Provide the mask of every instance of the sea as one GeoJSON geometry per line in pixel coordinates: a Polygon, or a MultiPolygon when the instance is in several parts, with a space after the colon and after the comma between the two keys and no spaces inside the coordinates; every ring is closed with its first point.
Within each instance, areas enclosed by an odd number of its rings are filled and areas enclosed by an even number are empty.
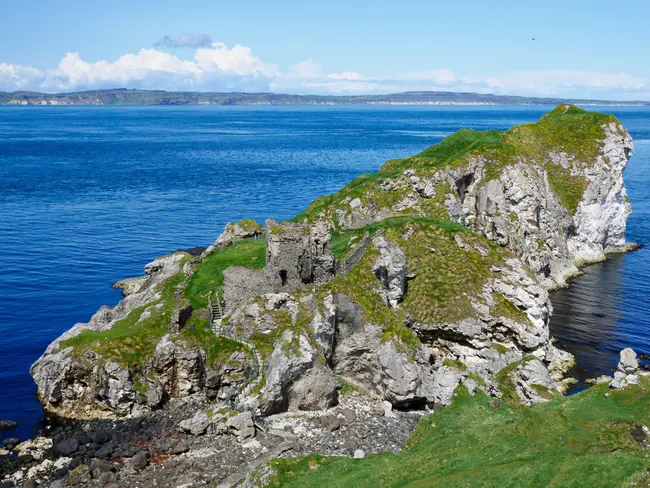
{"type": "MultiPolygon", "coordinates": [[[[0,431],[0,437],[30,437],[44,419],[28,369],[52,340],[77,322],[87,321],[100,306],[117,304],[121,294],[110,286],[121,278],[141,275],[145,264],[172,251],[212,244],[227,222],[250,217],[259,221],[290,219],[317,197],[337,191],[358,174],[377,171],[386,160],[415,154],[462,127],[503,130],[517,124],[535,121],[554,107],[368,106],[73,106],[65,107],[0,107],[0,418],[19,421],[17,430],[0,431]]],[[[650,249],[644,247],[635,252],[612,257],[607,263],[590,266],[569,287],[551,295],[555,311],[551,324],[552,334],[577,357],[581,389],[586,378],[608,373],[617,365],[619,349],[630,346],[640,353],[650,354],[650,249]]],[[[646,245],[650,239],[650,108],[617,106],[588,108],[613,113],[625,124],[635,140],[635,152],[624,175],[634,211],[628,222],[628,239],[646,245]]]]}

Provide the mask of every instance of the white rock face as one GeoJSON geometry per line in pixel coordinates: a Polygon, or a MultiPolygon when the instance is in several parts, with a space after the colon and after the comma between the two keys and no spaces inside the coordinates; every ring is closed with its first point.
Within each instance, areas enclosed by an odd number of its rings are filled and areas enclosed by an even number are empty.
{"type": "Polygon", "coordinates": [[[429,216],[433,200],[438,205],[443,202],[447,218],[466,226],[516,253],[533,271],[548,289],[566,285],[568,278],[578,273],[578,267],[588,262],[603,260],[606,252],[625,250],[626,219],[631,212],[623,179],[623,172],[633,151],[632,139],[623,126],[616,122],[610,122],[602,127],[604,134],[598,154],[587,161],[580,161],[572,154],[551,151],[536,161],[529,157],[517,156],[513,162],[495,172],[490,169],[495,163],[480,155],[472,157],[460,166],[446,166],[416,174],[415,170],[409,169],[371,189],[375,203],[353,208],[343,206],[336,210],[336,220],[343,228],[355,228],[396,215],[429,216]],[[548,164],[555,165],[564,173],[586,183],[586,189],[574,212],[566,207],[554,189],[547,170],[548,164]],[[389,194],[396,190],[403,195],[396,204],[389,194]],[[390,206],[380,204],[386,199],[392,202],[390,206]]]}
{"type": "Polygon", "coordinates": [[[630,134],[615,123],[610,123],[605,129],[606,137],[604,144],[603,155],[598,157],[596,164],[584,172],[589,184],[574,216],[575,233],[569,237],[568,244],[571,257],[579,262],[586,262],[602,260],[605,252],[618,251],[625,249],[626,220],[631,213],[631,209],[623,179],[623,172],[633,151],[633,144],[630,134]]]}
{"type": "Polygon", "coordinates": [[[406,258],[401,249],[391,244],[383,237],[379,236],[373,240],[373,246],[380,252],[380,256],[377,260],[372,268],[372,272],[380,279],[384,286],[384,293],[387,304],[392,308],[397,308],[399,302],[402,298],[404,294],[406,285],[406,258]]]}
{"type": "Polygon", "coordinates": [[[266,371],[266,382],[261,391],[260,407],[262,412],[271,413],[284,410],[311,410],[319,408],[325,408],[333,404],[336,396],[336,382],[331,371],[319,361],[318,352],[304,335],[299,335],[291,330],[285,330],[280,341],[276,345],[270,357],[266,371]]]}

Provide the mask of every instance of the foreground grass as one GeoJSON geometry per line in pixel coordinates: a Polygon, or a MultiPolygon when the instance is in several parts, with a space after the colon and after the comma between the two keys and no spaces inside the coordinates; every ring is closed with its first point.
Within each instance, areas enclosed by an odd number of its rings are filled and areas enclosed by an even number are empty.
{"type": "Polygon", "coordinates": [[[550,402],[530,407],[512,406],[481,395],[473,397],[461,390],[452,405],[435,414],[424,417],[409,440],[406,449],[398,455],[384,453],[357,460],[348,458],[327,458],[315,455],[297,459],[272,461],[276,471],[275,485],[289,487],[470,487],[610,487],[627,486],[646,479],[650,453],[642,426],[650,424],[650,380],[642,377],[640,385],[620,391],[610,391],[606,385],[599,385],[569,398],[557,398],[550,402]]]}

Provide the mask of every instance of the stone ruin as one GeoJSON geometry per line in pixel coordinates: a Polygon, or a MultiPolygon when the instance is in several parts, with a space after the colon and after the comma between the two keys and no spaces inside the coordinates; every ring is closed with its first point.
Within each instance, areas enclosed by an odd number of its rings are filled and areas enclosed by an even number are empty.
{"type": "Polygon", "coordinates": [[[327,248],[329,233],[326,229],[299,223],[285,222],[279,224],[270,219],[265,222],[266,254],[266,265],[264,269],[256,270],[238,266],[229,268],[224,271],[223,294],[226,310],[230,310],[237,304],[249,298],[269,293],[293,292],[307,285],[325,283],[335,275],[335,258],[327,248]]]}

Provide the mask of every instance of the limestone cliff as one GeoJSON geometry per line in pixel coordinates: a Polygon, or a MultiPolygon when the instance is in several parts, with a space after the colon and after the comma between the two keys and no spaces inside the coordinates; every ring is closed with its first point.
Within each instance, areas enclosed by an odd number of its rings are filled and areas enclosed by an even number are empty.
{"type": "Polygon", "coordinates": [[[154,262],[146,268],[148,278],[128,282],[128,295],[115,309],[103,308],[88,323],[77,325],[54,342],[31,369],[44,407],[61,415],[83,417],[135,415],[162,406],[169,397],[202,394],[216,400],[230,400],[264,415],[286,410],[319,409],[334,404],[342,387],[375,392],[397,407],[447,405],[459,384],[516,402],[542,402],[563,391],[563,381],[572,358],[553,346],[547,325],[551,310],[547,289],[561,285],[586,262],[603,259],[606,252],[625,250],[625,221],[630,211],[622,176],[632,149],[631,137],[614,117],[561,105],[534,124],[515,127],[506,132],[462,130],[414,157],[387,162],[378,174],[360,176],[336,194],[318,199],[292,222],[267,222],[264,230],[252,220],[231,225],[199,259],[180,252],[154,262]]]}
{"type": "Polygon", "coordinates": [[[625,250],[625,224],[631,210],[623,180],[623,171],[633,150],[631,137],[622,125],[612,116],[561,105],[535,123],[517,126],[505,132],[461,130],[414,157],[387,162],[377,174],[360,176],[337,194],[316,200],[298,219],[307,222],[320,222],[332,229],[353,228],[393,216],[425,216],[453,220],[510,249],[523,259],[547,288],[566,285],[566,279],[577,272],[577,265],[604,259],[605,253],[625,250]]]}

